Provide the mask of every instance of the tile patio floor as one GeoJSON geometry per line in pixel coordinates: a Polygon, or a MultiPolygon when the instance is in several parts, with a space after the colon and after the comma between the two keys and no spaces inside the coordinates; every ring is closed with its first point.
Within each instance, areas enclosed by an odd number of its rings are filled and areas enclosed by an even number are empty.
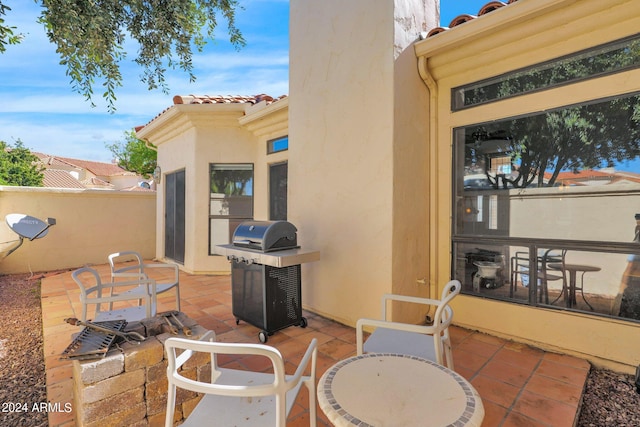
{"type": "MultiPolygon", "coordinates": [[[[470,381],[482,397],[485,411],[484,427],[529,426],[573,427],[576,421],[584,386],[590,366],[588,362],[573,357],[546,352],[491,336],[452,326],[453,351],[456,371],[470,381]]],[[[69,271],[42,279],[42,307],[48,400],[53,403],[72,402],[71,362],[58,358],[79,328],[64,323],[63,319],[71,316],[80,317],[79,291],[69,271]]],[[[204,327],[215,331],[220,341],[258,342],[258,329],[242,322],[237,326],[231,308],[230,278],[226,276],[190,275],[181,272],[181,293],[182,311],[204,327]]],[[[289,327],[269,337],[268,344],[277,347],[288,361],[300,356],[313,337],[319,341],[317,379],[335,362],[355,354],[355,329],[305,311],[308,328],[289,327]]],[[[289,426],[308,426],[308,395],[303,390],[289,418],[289,426]]],[[[50,427],[69,427],[75,425],[73,411],[69,413],[49,413],[50,427]]],[[[174,309],[172,291],[159,297],[159,311],[174,309]]],[[[332,426],[318,407],[318,426],[332,426]]],[[[94,266],[104,278],[108,278],[108,265],[94,266]]]]}

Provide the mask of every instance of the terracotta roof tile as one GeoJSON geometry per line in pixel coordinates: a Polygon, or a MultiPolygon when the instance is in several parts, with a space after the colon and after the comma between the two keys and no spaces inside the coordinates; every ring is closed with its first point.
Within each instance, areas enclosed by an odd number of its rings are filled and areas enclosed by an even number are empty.
{"type": "Polygon", "coordinates": [[[86,187],[93,187],[91,188],[99,187],[110,188],[114,188],[114,185],[110,183],[100,179],[96,177],[92,177],[82,181],[80,182],[86,187]]]}
{"type": "Polygon", "coordinates": [[[42,171],[44,176],[43,183],[43,187],[54,188],[75,188],[84,189],[85,187],[67,171],[63,170],[55,169],[46,169],[42,171]]]}
{"type": "MultiPolygon", "coordinates": [[[[256,104],[265,101],[269,104],[271,104],[287,97],[287,95],[282,95],[276,98],[265,94],[260,94],[251,96],[243,95],[190,95],[177,95],[173,97],[173,105],[198,104],[252,104],[256,104]]],[[[172,107],[168,107],[144,125],[137,126],[133,129],[137,132],[145,127],[168,111],[172,107]]]]}
{"type": "Polygon", "coordinates": [[[450,22],[448,27],[441,26],[434,28],[428,32],[425,38],[428,38],[436,35],[473,20],[480,16],[485,15],[507,5],[517,2],[519,0],[508,0],[508,2],[500,1],[491,1],[487,3],[478,11],[477,15],[467,14],[463,14],[456,17],[450,22]]]}
{"type": "MultiPolygon", "coordinates": [[[[595,170],[588,169],[579,171],[576,173],[568,171],[559,173],[555,181],[560,184],[569,185],[582,186],[587,185],[589,181],[605,181],[611,184],[622,181],[630,181],[640,183],[640,174],[603,169],[604,170],[595,170]]],[[[551,178],[551,174],[546,171],[544,175],[547,179],[551,178]]]]}
{"type": "Polygon", "coordinates": [[[32,154],[36,155],[46,167],[67,166],[74,167],[80,169],[85,169],[98,176],[133,176],[135,174],[124,169],[113,163],[99,162],[55,156],[37,152],[32,152],[32,154]]]}

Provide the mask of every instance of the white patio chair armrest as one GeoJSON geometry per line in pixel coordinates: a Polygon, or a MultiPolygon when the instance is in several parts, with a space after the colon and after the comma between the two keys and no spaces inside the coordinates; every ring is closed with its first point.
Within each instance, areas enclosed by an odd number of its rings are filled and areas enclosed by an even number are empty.
{"type": "Polygon", "coordinates": [[[413,303],[428,305],[438,305],[442,301],[438,300],[429,298],[402,295],[394,294],[383,294],[383,301],[391,300],[396,301],[406,302],[413,303]]]}
{"type": "Polygon", "coordinates": [[[384,294],[382,298],[382,314],[381,318],[385,320],[387,319],[387,305],[388,301],[394,301],[410,303],[423,305],[428,306],[438,307],[442,304],[441,300],[432,299],[430,298],[410,296],[394,294],[384,294]]]}
{"type": "MultiPolygon", "coordinates": [[[[193,353],[193,350],[187,349],[182,352],[179,356],[176,356],[176,365],[179,369],[188,359],[192,357],[193,353]]],[[[212,330],[208,330],[203,336],[198,339],[198,341],[207,342],[215,342],[216,338],[215,332],[212,330]]],[[[212,364],[212,370],[216,367],[212,364]]]]}
{"type": "Polygon", "coordinates": [[[140,275],[144,275],[141,264],[136,264],[134,265],[130,265],[112,269],[111,273],[112,277],[116,276],[123,277],[137,277],[140,275]]]}
{"type": "Polygon", "coordinates": [[[425,334],[437,334],[450,323],[450,319],[445,323],[441,323],[439,327],[427,325],[405,324],[406,323],[392,322],[378,319],[360,318],[356,324],[356,338],[357,354],[360,355],[363,353],[364,337],[363,331],[365,326],[386,328],[418,333],[425,334]]]}
{"type": "Polygon", "coordinates": [[[356,329],[361,329],[365,326],[381,327],[385,328],[425,334],[432,334],[436,333],[443,328],[432,325],[425,325],[411,324],[373,319],[362,318],[357,321],[356,329]]]}
{"type": "Polygon", "coordinates": [[[317,339],[313,338],[308,347],[295,372],[293,376],[288,380],[289,386],[287,389],[290,389],[296,385],[299,381],[307,367],[310,360],[312,363],[310,379],[313,379],[315,383],[315,367],[317,352],[317,339]]]}

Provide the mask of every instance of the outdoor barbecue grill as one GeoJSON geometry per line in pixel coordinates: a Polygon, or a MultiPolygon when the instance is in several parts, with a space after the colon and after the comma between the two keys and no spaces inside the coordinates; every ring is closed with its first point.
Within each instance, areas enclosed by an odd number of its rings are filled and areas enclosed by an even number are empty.
{"type": "Polygon", "coordinates": [[[318,261],[319,251],[302,251],[297,242],[297,227],[286,221],[247,221],[240,224],[234,232],[231,244],[216,246],[215,253],[226,256],[231,263],[232,281],[232,309],[238,325],[241,320],[261,329],[258,337],[263,344],[276,331],[292,326],[307,327],[307,320],[302,315],[301,292],[301,264],[305,262],[318,261]]]}

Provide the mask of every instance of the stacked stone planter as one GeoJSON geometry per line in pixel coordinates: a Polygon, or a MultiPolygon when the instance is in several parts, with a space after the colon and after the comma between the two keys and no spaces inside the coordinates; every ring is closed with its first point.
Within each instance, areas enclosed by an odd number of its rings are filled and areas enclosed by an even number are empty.
{"type": "MultiPolygon", "coordinates": [[[[125,342],[109,352],[104,359],[89,361],[73,360],[74,402],[76,425],[87,427],[100,426],[164,426],[168,383],[166,378],[167,361],[163,342],[172,335],[166,332],[166,325],[162,319],[154,318],[139,323],[127,325],[127,332],[132,330],[147,336],[146,340],[138,344],[125,342]]],[[[200,354],[190,360],[183,368],[184,375],[195,379],[210,378],[211,372],[209,356],[200,354]]],[[[178,389],[175,423],[183,419],[195,406],[201,398],[198,394],[178,389]]],[[[198,339],[207,331],[181,313],[177,316],[186,325],[191,327],[193,334],[189,339],[198,339]]],[[[178,337],[184,337],[181,331],[178,337]]]]}

